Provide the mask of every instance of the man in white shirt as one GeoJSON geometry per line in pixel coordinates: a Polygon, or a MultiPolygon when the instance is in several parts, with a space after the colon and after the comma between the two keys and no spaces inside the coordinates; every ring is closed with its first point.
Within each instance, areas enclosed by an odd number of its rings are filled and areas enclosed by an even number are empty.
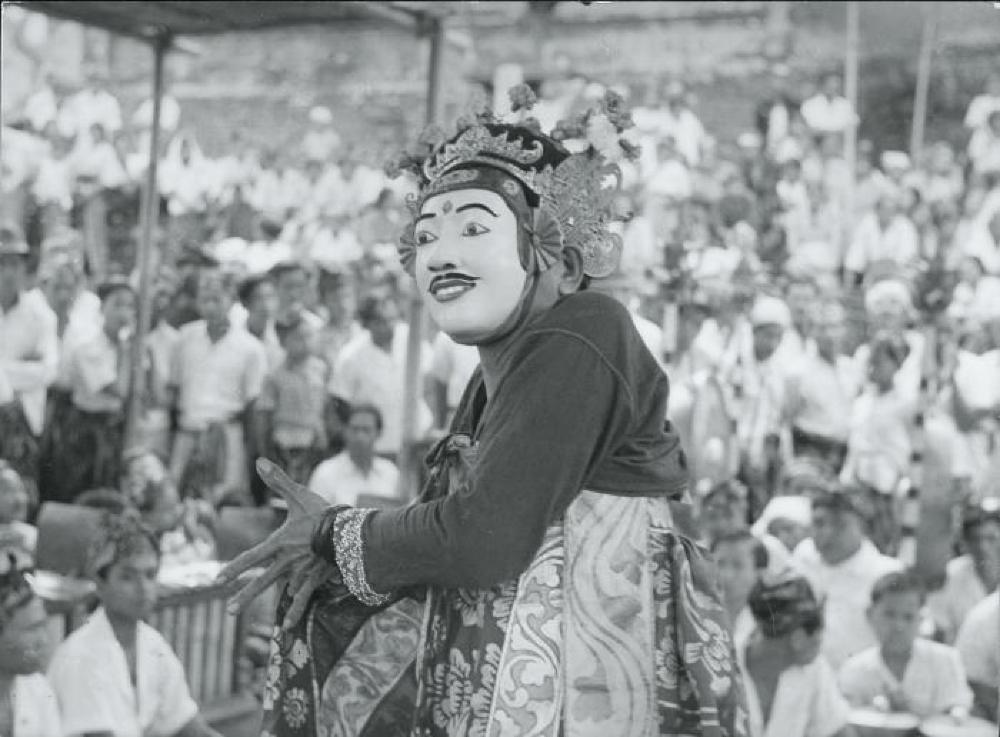
{"type": "Polygon", "coordinates": [[[159,545],[154,534],[142,525],[137,516],[124,516],[109,519],[88,558],[88,569],[95,582],[101,606],[55,650],[48,673],[63,721],[62,734],[66,737],[97,735],[104,737],[219,737],[203,720],[187,686],[185,668],[162,635],[143,621],[152,614],[157,595],[157,577],[160,561],[159,545]]]}
{"type": "Polygon", "coordinates": [[[446,430],[471,377],[479,363],[479,353],[475,346],[462,345],[455,342],[441,330],[435,337],[432,348],[432,363],[427,378],[429,384],[428,393],[431,399],[435,416],[435,426],[446,430]]]}
{"type": "Polygon", "coordinates": [[[822,651],[835,671],[851,656],[876,644],[876,639],[866,616],[873,584],[885,574],[901,570],[903,566],[899,560],[881,555],[863,531],[863,517],[867,512],[863,501],[856,492],[837,489],[817,494],[813,500],[812,513],[813,535],[797,546],[792,557],[821,600],[825,600],[825,629],[822,651]]]}
{"type": "Polygon", "coordinates": [[[797,367],[790,372],[786,385],[786,401],[785,410],[791,426],[793,451],[796,456],[811,456],[822,460],[838,471],[846,453],[850,430],[851,406],[860,388],[861,378],[857,374],[853,360],[841,353],[845,337],[846,310],[838,302],[825,302],[815,308],[813,322],[813,335],[815,339],[815,350],[803,353],[797,367]]]}
{"type": "Polygon", "coordinates": [[[845,270],[854,276],[854,284],[876,263],[889,261],[905,268],[915,268],[920,257],[919,246],[919,235],[913,223],[900,209],[900,196],[894,190],[881,193],[875,211],[864,216],[859,224],[846,254],[844,264],[845,270]]]}
{"type": "Polygon", "coordinates": [[[804,102],[801,107],[802,116],[810,128],[816,133],[839,133],[845,131],[849,126],[857,124],[857,116],[851,104],[842,94],[842,85],[840,76],[835,73],[829,73],[822,78],[821,85],[821,91],[804,102]]]}
{"type": "Polygon", "coordinates": [[[990,113],[1000,109],[1000,70],[991,74],[987,80],[985,92],[976,96],[970,103],[963,124],[974,131],[984,126],[990,113]]]}
{"type": "Polygon", "coordinates": [[[224,439],[224,469],[222,477],[208,493],[217,504],[228,494],[241,495],[246,489],[246,451],[243,422],[246,409],[260,394],[267,369],[267,357],[263,345],[246,331],[230,325],[228,315],[232,298],[219,271],[206,271],[200,275],[198,285],[198,309],[203,319],[184,326],[180,330],[171,373],[180,419],[170,463],[171,476],[179,487],[197,449],[204,451],[205,436],[220,433],[224,439]]]}
{"type": "MultiPolygon", "coordinates": [[[[330,393],[352,404],[369,403],[379,408],[384,418],[384,431],[376,443],[376,451],[381,454],[394,455],[400,451],[402,436],[403,392],[406,364],[408,329],[399,319],[399,312],[394,298],[385,292],[375,292],[365,297],[360,304],[358,315],[364,331],[345,346],[338,357],[329,388],[330,393]]],[[[433,420],[430,410],[423,398],[417,397],[416,435],[421,436],[431,429],[433,420]]],[[[420,352],[420,376],[424,375],[431,362],[430,351],[426,344],[422,344],[420,352]]]]}
{"type": "Polygon", "coordinates": [[[946,642],[953,643],[959,629],[971,610],[988,596],[1000,583],[1000,501],[988,496],[981,503],[967,506],[963,513],[962,537],[966,554],[954,558],[947,563],[945,582],[942,588],[931,593],[927,599],[927,607],[946,642]]]}
{"type": "Polygon", "coordinates": [[[382,500],[391,505],[397,498],[398,470],[392,462],[375,455],[375,443],[382,430],[382,417],[377,407],[370,404],[356,404],[351,408],[345,434],[345,449],[340,453],[320,463],[313,472],[308,483],[309,489],[325,499],[332,505],[370,506],[382,500]]]}
{"type": "Polygon", "coordinates": [[[55,380],[58,369],[58,350],[57,319],[41,294],[27,291],[27,266],[29,249],[21,234],[15,227],[3,225],[0,229],[0,378],[0,457],[5,457],[23,475],[34,481],[38,473],[38,438],[43,428],[47,387],[55,380]]]}
{"type": "Polygon", "coordinates": [[[956,646],[962,658],[969,684],[973,691],[976,705],[982,716],[994,720],[1000,720],[999,694],[1000,682],[1000,591],[996,591],[970,611],[959,631],[956,646]]]}

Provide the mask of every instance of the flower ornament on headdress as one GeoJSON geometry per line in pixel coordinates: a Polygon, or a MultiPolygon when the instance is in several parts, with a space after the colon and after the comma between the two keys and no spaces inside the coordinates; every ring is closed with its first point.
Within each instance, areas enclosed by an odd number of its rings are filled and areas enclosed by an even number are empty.
{"type": "Polygon", "coordinates": [[[89,551],[87,562],[87,572],[93,578],[99,577],[103,571],[120,560],[149,548],[158,554],[159,546],[155,533],[143,522],[140,514],[137,510],[130,508],[119,514],[109,513],[102,516],[99,534],[95,538],[89,551]]]}
{"type": "MultiPolygon", "coordinates": [[[[525,267],[531,274],[544,271],[559,260],[564,248],[576,248],[582,257],[584,274],[593,278],[607,277],[616,270],[622,249],[621,237],[608,229],[616,218],[615,197],[621,185],[620,160],[637,156],[638,148],[620,136],[633,123],[620,95],[609,91],[595,108],[566,121],[560,121],[549,136],[541,132],[538,121],[526,116],[537,100],[530,87],[521,84],[510,91],[511,109],[521,117],[520,124],[501,123],[490,110],[459,120],[457,133],[443,142],[439,127],[421,136],[415,150],[401,155],[385,170],[391,175],[407,172],[418,180],[419,193],[408,202],[415,220],[425,199],[455,189],[487,188],[497,192],[516,213],[527,238],[528,251],[525,267]]],[[[416,246],[411,222],[400,242],[400,258],[405,270],[413,275],[416,246]]]]}
{"type": "Polygon", "coordinates": [[[32,566],[29,558],[26,553],[16,549],[2,549],[0,553],[0,633],[17,610],[26,604],[34,595],[31,583],[32,566]]]}

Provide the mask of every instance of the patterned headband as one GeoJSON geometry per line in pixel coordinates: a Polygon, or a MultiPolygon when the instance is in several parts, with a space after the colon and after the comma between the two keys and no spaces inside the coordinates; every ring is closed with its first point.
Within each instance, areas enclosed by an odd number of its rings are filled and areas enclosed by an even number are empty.
{"type": "Polygon", "coordinates": [[[105,514],[101,521],[101,530],[95,539],[89,552],[87,570],[91,578],[97,578],[110,566],[122,559],[151,547],[155,554],[159,555],[159,545],[155,533],[144,524],[138,511],[131,508],[120,514],[105,514]]]}
{"type": "Polygon", "coordinates": [[[16,549],[5,549],[0,551],[0,634],[2,632],[17,610],[29,602],[35,595],[31,585],[32,564],[26,553],[16,549]]]}

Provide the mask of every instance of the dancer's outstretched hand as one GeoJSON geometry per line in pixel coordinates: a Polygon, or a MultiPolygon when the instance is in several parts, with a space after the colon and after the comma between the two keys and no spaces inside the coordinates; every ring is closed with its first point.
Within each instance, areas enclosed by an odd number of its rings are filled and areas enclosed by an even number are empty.
{"type": "Polygon", "coordinates": [[[316,557],[311,550],[311,541],[315,526],[329,507],[328,502],[305,487],[294,482],[274,463],[262,458],[256,461],[257,470],[265,484],[284,499],[287,505],[287,517],[282,525],[262,542],[239,556],[225,566],[218,576],[221,583],[241,586],[230,600],[228,608],[231,613],[237,612],[281,578],[289,581],[288,593],[293,597],[293,602],[282,626],[291,626],[303,613],[310,596],[322,583],[339,574],[336,567],[316,557]],[[249,571],[263,567],[264,571],[246,581],[240,577],[249,571]]]}

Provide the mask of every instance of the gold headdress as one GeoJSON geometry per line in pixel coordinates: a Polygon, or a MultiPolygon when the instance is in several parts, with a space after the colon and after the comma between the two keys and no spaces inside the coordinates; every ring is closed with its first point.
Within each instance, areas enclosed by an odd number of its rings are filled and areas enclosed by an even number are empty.
{"type": "MultiPolygon", "coordinates": [[[[536,268],[543,270],[554,262],[562,248],[576,248],[582,256],[585,274],[595,279],[611,275],[617,267],[622,247],[621,237],[609,231],[608,225],[615,219],[615,196],[621,184],[620,160],[637,156],[638,148],[620,135],[633,124],[620,96],[609,91],[598,106],[568,120],[560,121],[550,135],[543,134],[537,121],[529,117],[518,124],[502,123],[489,111],[459,121],[457,133],[447,140],[439,127],[429,128],[419,137],[419,152],[404,154],[386,169],[392,177],[405,170],[417,178],[420,193],[409,201],[415,218],[424,199],[448,190],[483,186],[488,179],[501,195],[511,201],[519,182],[532,212],[519,213],[534,250],[536,268]],[[479,174],[485,168],[508,175],[513,181],[479,174]]],[[[528,85],[521,85],[510,90],[513,111],[529,111],[536,100],[528,85]]],[[[416,247],[410,228],[401,240],[400,256],[405,268],[411,270],[416,247]]]]}

